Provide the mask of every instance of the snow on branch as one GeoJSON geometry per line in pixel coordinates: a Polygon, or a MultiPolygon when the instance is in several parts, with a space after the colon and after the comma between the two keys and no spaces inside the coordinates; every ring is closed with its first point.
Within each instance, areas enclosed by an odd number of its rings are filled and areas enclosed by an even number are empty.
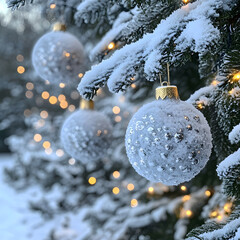
{"type": "Polygon", "coordinates": [[[106,11],[109,1],[107,0],[84,0],[79,4],[77,8],[77,12],[75,15],[75,19],[77,24],[79,25],[83,22],[87,24],[89,23],[94,24],[100,17],[106,13],[106,11]]]}
{"type": "MultiPolygon", "coordinates": [[[[237,151],[230,155],[224,160],[220,163],[217,169],[218,176],[222,179],[224,179],[226,177],[230,177],[232,168],[233,169],[236,168],[237,165],[240,165],[240,149],[237,150],[237,151]]],[[[239,176],[235,176],[236,178],[239,176]]]]}
{"type": "Polygon", "coordinates": [[[78,89],[81,95],[86,98],[92,98],[98,88],[106,84],[107,80],[110,91],[117,92],[124,89],[129,83],[129,79],[134,76],[136,70],[143,67],[148,80],[153,82],[153,76],[158,73],[161,68],[161,63],[168,62],[171,64],[181,60],[181,56],[186,52],[190,50],[197,53],[202,56],[208,52],[211,46],[216,45],[220,36],[220,32],[211,22],[214,17],[218,17],[218,10],[226,9],[226,5],[233,2],[229,0],[199,0],[177,10],[164,20],[162,20],[153,33],[144,34],[143,38],[134,43],[125,46],[116,52],[108,59],[103,61],[99,64],[92,67],[85,75],[79,85],[78,89]],[[168,52],[170,47],[176,49],[170,54],[168,52]]]}
{"type": "Polygon", "coordinates": [[[226,224],[223,228],[208,232],[204,233],[199,235],[199,238],[189,238],[189,240],[192,239],[201,239],[205,240],[222,239],[230,239],[230,235],[232,240],[236,240],[239,239],[240,235],[240,230],[239,232],[240,224],[240,218],[238,218],[226,224]]]}
{"type": "MultiPolygon", "coordinates": [[[[26,0],[7,0],[6,2],[9,8],[11,8],[12,10],[16,10],[15,9],[25,5],[26,4],[26,0]]],[[[32,1],[34,0],[29,0],[30,3],[34,2],[32,1]]]]}
{"type": "Polygon", "coordinates": [[[240,141],[240,124],[236,126],[235,126],[231,132],[229,134],[229,139],[232,144],[237,143],[240,141]]]}
{"type": "Polygon", "coordinates": [[[90,58],[93,59],[100,53],[105,49],[108,44],[119,36],[122,31],[122,30],[126,28],[129,22],[132,18],[134,10],[133,10],[129,12],[124,12],[120,13],[118,17],[115,21],[113,25],[111,30],[107,32],[105,36],[102,39],[93,49],[90,54],[90,58]]]}

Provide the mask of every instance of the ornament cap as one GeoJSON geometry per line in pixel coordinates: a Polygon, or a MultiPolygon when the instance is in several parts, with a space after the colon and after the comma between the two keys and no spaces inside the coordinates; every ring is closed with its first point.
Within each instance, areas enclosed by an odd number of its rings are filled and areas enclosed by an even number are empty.
{"type": "Polygon", "coordinates": [[[179,98],[178,90],[176,86],[172,85],[169,85],[165,86],[161,86],[157,88],[156,89],[156,99],[158,100],[160,98],[163,100],[167,98],[171,99],[175,99],[178,100],[179,98]]]}
{"type": "Polygon", "coordinates": [[[91,100],[87,101],[89,100],[81,99],[80,104],[80,109],[87,110],[93,110],[94,108],[94,102],[91,100]]]}
{"type": "Polygon", "coordinates": [[[53,26],[53,31],[66,31],[66,25],[60,22],[56,22],[53,26]]]}

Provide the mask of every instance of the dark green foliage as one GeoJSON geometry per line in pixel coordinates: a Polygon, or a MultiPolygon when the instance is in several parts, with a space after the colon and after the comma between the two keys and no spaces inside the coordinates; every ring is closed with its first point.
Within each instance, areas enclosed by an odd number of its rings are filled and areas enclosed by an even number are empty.
{"type": "Polygon", "coordinates": [[[203,238],[201,238],[197,235],[203,234],[201,233],[213,231],[217,229],[219,229],[224,226],[224,224],[220,224],[216,223],[213,219],[213,221],[210,221],[206,223],[201,226],[196,228],[189,233],[188,232],[187,236],[189,239],[190,240],[197,239],[201,239],[203,240],[203,238]]]}
{"type": "MultiPolygon", "coordinates": [[[[240,163],[239,164],[236,164],[227,169],[228,170],[224,172],[224,176],[219,176],[223,178],[223,185],[224,193],[229,197],[234,197],[238,199],[239,201],[240,197],[240,163]]],[[[240,159],[239,158],[239,163],[240,161],[240,159]]]]}

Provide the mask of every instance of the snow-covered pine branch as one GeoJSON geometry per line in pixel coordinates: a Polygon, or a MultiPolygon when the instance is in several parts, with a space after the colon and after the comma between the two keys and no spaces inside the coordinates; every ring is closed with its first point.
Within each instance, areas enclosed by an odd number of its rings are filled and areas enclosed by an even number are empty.
{"type": "Polygon", "coordinates": [[[75,20],[77,25],[79,26],[83,23],[89,24],[88,23],[94,24],[97,20],[99,20],[105,16],[106,14],[107,9],[109,0],[84,0],[78,5],[76,14],[75,15],[75,20]]]}
{"type": "Polygon", "coordinates": [[[136,7],[136,12],[131,20],[126,27],[122,32],[121,35],[121,39],[127,42],[130,42],[135,41],[139,39],[139,37],[142,37],[144,33],[152,32],[160,21],[165,18],[169,16],[172,12],[180,7],[180,1],[172,1],[164,0],[160,1],[156,0],[151,0],[151,5],[155,7],[149,9],[149,5],[147,4],[140,7],[136,7]]]}
{"type": "Polygon", "coordinates": [[[240,239],[240,218],[238,218],[228,223],[223,227],[219,229],[212,231],[206,232],[201,234],[197,237],[192,237],[186,239],[188,240],[194,240],[203,239],[201,240],[226,239],[236,240],[240,239]]]}
{"type": "MultiPolygon", "coordinates": [[[[127,43],[135,41],[142,37],[144,33],[151,32],[156,27],[160,20],[168,16],[175,10],[181,6],[178,0],[176,4],[173,0],[171,2],[164,0],[159,2],[158,0],[152,0],[150,4],[155,7],[150,9],[148,4],[140,7],[135,6],[134,8],[129,11],[124,11],[119,14],[117,18],[114,22],[111,29],[106,34],[98,44],[94,48],[91,53],[91,58],[93,59],[104,51],[109,43],[113,41],[115,42],[119,41],[127,43]]],[[[76,14],[79,16],[85,16],[80,12],[85,10],[89,8],[82,6],[85,4],[80,4],[81,8],[81,11],[76,14]]],[[[94,20],[96,21],[96,17],[94,20]]]]}
{"type": "Polygon", "coordinates": [[[78,89],[81,95],[86,98],[92,98],[98,88],[106,84],[107,80],[110,91],[115,92],[126,89],[127,86],[130,85],[131,79],[135,75],[136,69],[143,68],[148,80],[153,81],[154,75],[160,71],[162,64],[167,62],[173,64],[182,60],[184,53],[191,51],[199,54],[200,60],[207,53],[212,46],[216,45],[220,37],[220,32],[213,24],[213,19],[219,16],[218,10],[229,9],[233,2],[229,0],[225,1],[221,0],[199,0],[173,12],[169,17],[162,21],[152,33],[145,34],[143,38],[134,43],[125,46],[121,49],[116,51],[110,58],[101,62],[100,64],[93,66],[91,70],[86,73],[79,85],[78,89]],[[171,54],[168,52],[170,47],[175,49],[171,54]]]}
{"type": "Polygon", "coordinates": [[[235,126],[231,132],[229,134],[229,139],[232,144],[237,143],[240,141],[240,124],[236,126],[235,126]]]}
{"type": "Polygon", "coordinates": [[[6,0],[6,2],[9,8],[13,9],[11,10],[15,10],[15,9],[25,5],[27,3],[25,2],[33,3],[34,0],[27,0],[29,1],[25,0],[6,0]]]}
{"type": "Polygon", "coordinates": [[[118,38],[118,37],[121,33],[123,29],[127,27],[129,20],[131,20],[133,15],[134,10],[129,12],[124,12],[120,13],[118,17],[115,21],[113,25],[111,30],[106,33],[106,34],[101,40],[93,49],[90,54],[90,58],[93,60],[98,55],[105,50],[107,45],[112,41],[118,38]]]}
{"type": "Polygon", "coordinates": [[[219,178],[223,180],[223,184],[224,192],[230,197],[234,197],[232,196],[239,197],[240,197],[239,188],[239,181],[240,169],[239,171],[240,163],[240,149],[237,150],[237,151],[230,155],[224,160],[220,163],[217,169],[217,171],[219,178]]]}

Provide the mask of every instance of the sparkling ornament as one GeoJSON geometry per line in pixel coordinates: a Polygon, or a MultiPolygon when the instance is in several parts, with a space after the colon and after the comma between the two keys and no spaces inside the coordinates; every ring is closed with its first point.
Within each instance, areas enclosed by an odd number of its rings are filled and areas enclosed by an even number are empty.
{"type": "Polygon", "coordinates": [[[41,78],[57,84],[62,83],[68,83],[74,81],[79,81],[79,75],[86,70],[86,58],[84,52],[83,46],[76,37],[69,33],[65,32],[65,26],[58,23],[54,25],[53,31],[46,34],[41,37],[37,42],[34,47],[32,54],[32,62],[35,70],[41,78]]]}
{"type": "Polygon", "coordinates": [[[61,141],[64,148],[67,153],[77,160],[81,161],[82,163],[86,164],[90,161],[96,161],[105,155],[107,150],[110,145],[111,141],[112,127],[110,121],[106,116],[99,112],[93,110],[93,102],[91,101],[82,100],[81,103],[80,109],[72,114],[64,123],[61,130],[61,141]]]}
{"type": "Polygon", "coordinates": [[[161,86],[156,89],[156,100],[143,106],[133,117],[130,122],[127,129],[125,142],[127,154],[130,162],[135,170],[142,176],[151,181],[156,182],[161,182],[167,185],[177,185],[183,182],[191,180],[195,176],[203,169],[210,156],[212,147],[211,140],[211,134],[209,126],[203,114],[191,105],[179,99],[177,88],[168,84],[168,86],[161,86]]]}

